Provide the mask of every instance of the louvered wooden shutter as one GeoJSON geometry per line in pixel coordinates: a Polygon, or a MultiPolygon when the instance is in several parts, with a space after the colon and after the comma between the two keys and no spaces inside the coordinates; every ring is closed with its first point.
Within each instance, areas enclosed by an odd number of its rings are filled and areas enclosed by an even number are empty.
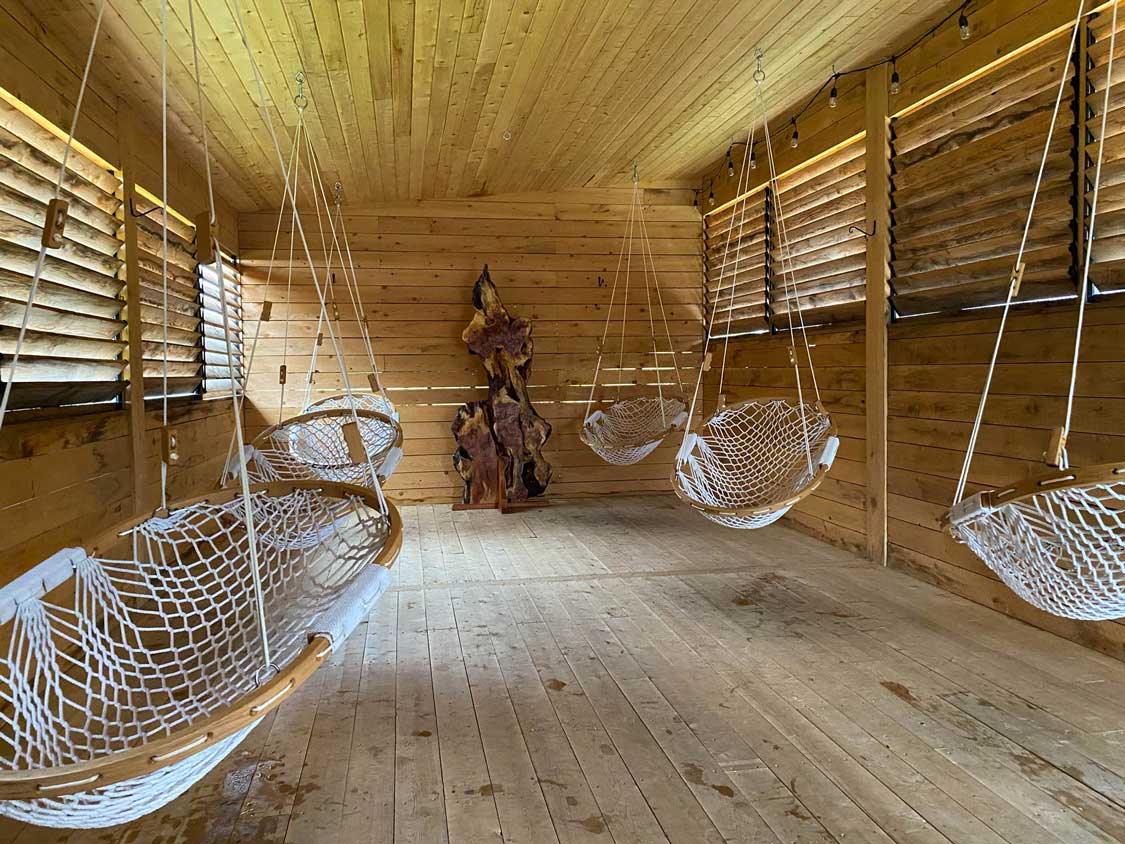
{"type": "Polygon", "coordinates": [[[228,392],[232,386],[232,380],[243,383],[243,323],[241,277],[236,258],[224,252],[223,265],[223,279],[220,283],[218,265],[200,265],[198,269],[202,300],[203,338],[205,361],[205,392],[228,392]],[[221,297],[226,296],[227,314],[231,330],[231,349],[233,353],[233,360],[229,357],[224,328],[221,297]]]}
{"type": "MultiPolygon", "coordinates": [[[[201,315],[194,254],[194,229],[169,213],[168,223],[167,328],[167,392],[170,397],[190,395],[200,392],[203,375],[201,315]]],[[[137,218],[138,264],[138,282],[142,327],[144,387],[146,400],[163,396],[165,357],[164,345],[163,230],[163,213],[158,209],[137,218]]]]}
{"type": "MultiPolygon", "coordinates": [[[[70,203],[64,246],[47,252],[26,339],[15,372],[10,407],[21,408],[111,401],[123,390],[122,279],[119,236],[120,180],[77,150],[70,151],[63,195],[70,203]]],[[[39,250],[47,204],[52,198],[65,143],[7,102],[0,100],[0,386],[14,377],[11,364],[39,250]]]]}
{"type": "Polygon", "coordinates": [[[1090,208],[1099,142],[1105,140],[1094,240],[1091,244],[1091,280],[1097,292],[1125,292],[1125,16],[1119,16],[1114,58],[1114,71],[1107,115],[1105,139],[1100,138],[1104,94],[1108,81],[1108,71],[1111,13],[1101,13],[1092,17],[1089,26],[1087,85],[1084,148],[1083,222],[1088,232],[1090,208]]]}
{"type": "Polygon", "coordinates": [[[764,189],[755,191],[730,206],[706,217],[706,241],[707,307],[713,313],[712,336],[723,336],[767,329],[767,292],[766,193],[764,189]]]}
{"type": "MultiPolygon", "coordinates": [[[[771,280],[769,302],[774,325],[787,325],[799,300],[806,325],[855,320],[863,318],[865,294],[865,241],[862,235],[865,219],[865,143],[860,139],[779,179],[780,218],[770,220],[771,280]],[[783,237],[789,244],[789,263],[783,263],[783,237]]],[[[770,213],[776,218],[776,208],[771,206],[770,213]]]]}
{"type": "MultiPolygon", "coordinates": [[[[1003,302],[1022,233],[1062,74],[1072,74],[1068,31],[892,123],[893,302],[898,313],[908,315],[1003,302]]],[[[1026,269],[1019,301],[1073,294],[1074,87],[1066,86],[1024,259],[1026,269]]]]}

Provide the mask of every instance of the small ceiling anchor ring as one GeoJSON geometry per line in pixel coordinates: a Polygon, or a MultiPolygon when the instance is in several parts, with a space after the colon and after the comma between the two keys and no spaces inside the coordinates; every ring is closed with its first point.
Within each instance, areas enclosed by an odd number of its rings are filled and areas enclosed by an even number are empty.
{"type": "Polygon", "coordinates": [[[763,83],[766,77],[764,72],[763,65],[764,52],[759,48],[755,50],[756,64],[756,68],[753,74],[753,79],[759,86],[763,83]]]}
{"type": "Polygon", "coordinates": [[[334,197],[335,203],[338,207],[342,204],[343,196],[343,186],[341,181],[337,180],[334,185],[334,197]]]}
{"type": "Polygon", "coordinates": [[[294,77],[297,84],[297,92],[294,98],[294,102],[299,110],[304,110],[308,104],[308,100],[304,93],[305,75],[302,71],[298,71],[294,77]]]}

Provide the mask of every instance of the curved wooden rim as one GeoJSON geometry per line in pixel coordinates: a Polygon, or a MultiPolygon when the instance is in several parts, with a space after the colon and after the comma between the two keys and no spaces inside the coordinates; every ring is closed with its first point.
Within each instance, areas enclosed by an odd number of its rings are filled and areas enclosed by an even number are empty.
{"type": "MultiPolygon", "coordinates": [[[[250,443],[256,448],[260,448],[259,442],[269,440],[274,432],[294,423],[304,422],[319,418],[329,418],[339,416],[355,416],[359,418],[374,419],[392,427],[395,432],[395,441],[371,462],[377,464],[376,475],[380,484],[386,483],[387,477],[380,470],[388,455],[395,449],[402,449],[404,440],[403,429],[399,422],[386,414],[376,411],[362,409],[334,408],[307,412],[291,418],[260,432],[250,443]]],[[[315,474],[316,470],[327,470],[358,466],[367,464],[350,463],[316,464],[308,463],[311,473],[315,474]]],[[[266,447],[261,451],[269,451],[266,447]]]]}
{"type": "Polygon", "coordinates": [[[401,447],[403,442],[403,432],[400,423],[396,420],[382,412],[364,409],[340,408],[309,411],[290,418],[272,426],[259,433],[253,440],[251,444],[256,445],[260,440],[267,439],[276,431],[293,424],[306,422],[321,418],[330,418],[340,416],[353,416],[380,421],[394,428],[396,432],[396,439],[393,447],[401,447]]]}
{"type": "MultiPolygon", "coordinates": [[[[85,762],[32,770],[0,771],[0,800],[26,800],[80,793],[151,773],[179,762],[238,732],[280,705],[301,686],[332,651],[331,642],[323,635],[310,636],[309,643],[276,676],[235,703],[216,711],[206,718],[175,730],[166,736],[85,762]]],[[[377,499],[372,492],[362,487],[330,482],[296,482],[253,485],[252,490],[267,490],[281,494],[296,489],[316,489],[359,498],[379,509],[377,499]]],[[[400,514],[391,502],[387,501],[388,539],[372,564],[392,568],[402,547],[402,523],[400,514]]],[[[241,493],[225,490],[182,502],[179,507],[206,500],[223,502],[241,493]]],[[[133,529],[143,518],[125,523],[124,530],[133,529]]]]}
{"type": "MultiPolygon", "coordinates": [[[[312,403],[305,408],[305,413],[315,412],[321,408],[324,403],[335,400],[348,398],[348,393],[337,393],[318,400],[312,403]]],[[[352,390],[352,396],[380,396],[392,407],[394,407],[393,402],[386,396],[385,391],[378,392],[366,389],[364,390],[352,390]]],[[[343,409],[350,410],[350,408],[344,408],[343,409]]]]}
{"type": "MultiPolygon", "coordinates": [[[[586,437],[587,425],[584,419],[580,432],[579,437],[582,442],[591,448],[595,447],[613,449],[639,448],[655,442],[661,442],[674,432],[682,429],[680,425],[670,425],[660,433],[638,440],[616,443],[611,446],[606,446],[600,443],[591,443],[586,437]]],[[[681,405],[682,409],[677,414],[688,411],[687,405],[682,396],[675,394],[664,400],[677,400],[681,405]]],[[[659,399],[659,397],[639,397],[648,398],[659,399]]],[[[617,404],[625,400],[620,400],[613,403],[617,404]]],[[[685,420],[683,424],[686,425],[689,420],[685,420]]]]}
{"type": "MultiPolygon", "coordinates": [[[[1027,499],[1039,494],[1085,486],[1098,483],[1125,482],[1125,462],[1097,464],[1081,468],[1053,469],[1044,473],[1008,486],[985,490],[981,494],[983,507],[995,508],[1027,499]]],[[[951,521],[949,511],[940,520],[942,525],[948,527],[951,521]]]]}
{"type": "MultiPolygon", "coordinates": [[[[805,498],[818,488],[830,469],[827,464],[820,463],[816,472],[810,482],[800,493],[781,502],[754,508],[720,507],[704,504],[693,499],[681,485],[677,469],[674,465],[671,477],[673,489],[677,496],[694,509],[712,515],[742,517],[764,516],[791,507],[805,498]]],[[[829,418],[829,427],[825,438],[838,437],[838,429],[819,401],[811,404],[829,418]]],[[[777,400],[788,401],[788,399],[770,397],[747,400],[723,409],[738,408],[749,404],[767,402],[777,400]]],[[[709,421],[715,414],[708,417],[709,421]]]]}

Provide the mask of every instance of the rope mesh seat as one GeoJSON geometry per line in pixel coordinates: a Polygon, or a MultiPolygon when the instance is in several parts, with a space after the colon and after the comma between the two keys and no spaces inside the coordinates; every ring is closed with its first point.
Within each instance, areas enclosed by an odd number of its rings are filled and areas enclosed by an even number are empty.
{"type": "Polygon", "coordinates": [[[603,333],[598,344],[597,358],[580,439],[608,464],[630,465],[638,462],[654,451],[666,437],[683,426],[687,420],[686,406],[681,397],[665,396],[661,362],[661,354],[667,354],[681,395],[684,391],[644,216],[644,205],[635,162],[630,211],[615,273],[603,333]],[[655,394],[622,398],[620,382],[614,400],[606,409],[593,409],[620,281],[624,280],[622,297],[620,342],[616,368],[618,373],[625,372],[626,336],[630,282],[633,271],[633,238],[639,241],[638,259],[644,280],[654,368],[655,394]],[[653,310],[653,287],[663,323],[668,352],[662,353],[658,347],[658,335],[653,310]]]}
{"type": "MultiPolygon", "coordinates": [[[[381,393],[369,392],[355,392],[328,397],[315,402],[306,407],[305,414],[322,410],[354,409],[367,412],[357,415],[356,419],[364,446],[381,478],[389,478],[400,461],[403,454],[402,447],[403,435],[398,413],[390,400],[381,393]]],[[[312,450],[301,448],[302,454],[312,450]]]]}
{"type": "Polygon", "coordinates": [[[339,485],[283,484],[252,487],[250,499],[258,532],[249,531],[244,498],[228,490],[111,531],[87,549],[65,548],[0,591],[0,617],[10,641],[0,665],[0,734],[0,814],[47,827],[102,827],[130,821],[176,798],[214,766],[368,614],[389,581],[389,570],[401,543],[401,522],[393,509],[382,512],[377,497],[364,489],[339,485]],[[253,599],[252,556],[257,558],[265,617],[253,599]],[[272,666],[263,666],[263,636],[268,636],[272,666]],[[252,535],[257,554],[248,553],[252,535]]]}
{"type": "Polygon", "coordinates": [[[1109,620],[1125,616],[1125,466],[1112,464],[1075,471],[1056,472],[1002,492],[987,491],[965,498],[951,513],[950,528],[955,538],[969,546],[1017,595],[1042,610],[1068,619],[1109,620]]]}
{"type": "MultiPolygon", "coordinates": [[[[988,370],[950,512],[944,519],[953,537],[968,546],[1015,593],[1038,609],[1066,618],[1082,620],[1107,620],[1125,617],[1125,463],[1108,463],[1081,468],[1070,468],[1066,444],[1072,423],[1086,305],[1089,298],[1091,247],[1087,247],[1077,295],[1077,327],[1070,364],[1070,377],[1063,422],[1052,434],[1044,457],[1053,470],[1028,480],[966,496],[966,488],[1011,305],[1021,286],[1024,253],[1067,81],[1063,73],[1019,249],[1012,273],[988,370]]],[[[1112,85],[1118,8],[1114,3],[1104,93],[1100,106],[1101,124],[1097,141],[1105,137],[1112,85]]],[[[1098,144],[1086,243],[1095,242],[1104,145],[1098,144]]],[[[1080,3],[1067,55],[1072,55],[1081,29],[1085,3],[1080,3]]]]}
{"type": "MultiPolygon", "coordinates": [[[[715,315],[724,304],[719,298],[729,288],[730,294],[717,389],[719,407],[694,432],[687,426],[672,475],[673,488],[679,497],[710,520],[729,528],[756,529],[772,524],[818,487],[833,463],[839,444],[834,426],[821,401],[802,309],[800,290],[795,281],[762,87],[765,77],[760,50],[754,75],[757,119],[751,119],[744,148],[752,151],[759,128],[769,170],[767,186],[779,240],[779,276],[791,305],[788,326],[790,362],[794,372],[796,398],[757,398],[722,407],[723,390],[737,285],[737,266],[730,264],[732,238],[742,241],[749,195],[750,156],[744,156],[732,217],[739,221],[729,227],[706,331],[708,349],[715,338],[715,315]],[[814,397],[807,402],[804,380],[808,380],[814,397]],[[802,358],[807,364],[807,375],[802,378],[802,358]]],[[[694,418],[708,364],[706,359],[699,370],[688,419],[694,418]]]]}
{"type": "Polygon", "coordinates": [[[617,465],[630,465],[638,462],[657,448],[667,436],[682,426],[687,418],[686,407],[683,401],[677,398],[642,397],[617,401],[604,411],[596,410],[586,418],[580,436],[582,441],[605,461],[617,465]]]}
{"type": "Polygon", "coordinates": [[[672,479],[676,494],[708,518],[727,527],[750,529],[764,527],[781,518],[795,503],[818,487],[833,461],[839,443],[830,419],[820,406],[793,404],[784,399],[764,399],[744,402],[718,411],[684,440],[672,479]]]}
{"type": "MultiPolygon", "coordinates": [[[[381,484],[392,472],[402,455],[402,432],[394,418],[376,411],[342,407],[312,411],[290,419],[259,434],[245,450],[251,482],[264,482],[318,479],[370,487],[374,474],[381,484]],[[363,444],[348,441],[346,430],[350,426],[356,426],[363,444]]],[[[228,477],[238,476],[237,456],[228,467],[228,477]]]]}

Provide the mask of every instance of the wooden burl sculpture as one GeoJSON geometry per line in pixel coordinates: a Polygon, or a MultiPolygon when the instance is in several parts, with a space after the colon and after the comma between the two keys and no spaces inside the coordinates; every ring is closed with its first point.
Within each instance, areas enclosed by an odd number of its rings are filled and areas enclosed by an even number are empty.
{"type": "Polygon", "coordinates": [[[490,277],[486,264],[473,289],[473,303],[477,312],[462,334],[469,351],[481,358],[489,379],[489,399],[487,403],[471,403],[460,408],[452,429],[459,445],[453,463],[465,482],[464,503],[485,503],[478,495],[491,495],[491,484],[483,475],[496,476],[496,455],[503,461],[505,498],[507,502],[520,502],[545,493],[553,471],[541,452],[551,433],[551,425],[538,415],[532,406],[526,384],[533,353],[532,328],[529,321],[509,316],[490,277]],[[491,454],[482,430],[487,420],[496,452],[491,454]]]}

